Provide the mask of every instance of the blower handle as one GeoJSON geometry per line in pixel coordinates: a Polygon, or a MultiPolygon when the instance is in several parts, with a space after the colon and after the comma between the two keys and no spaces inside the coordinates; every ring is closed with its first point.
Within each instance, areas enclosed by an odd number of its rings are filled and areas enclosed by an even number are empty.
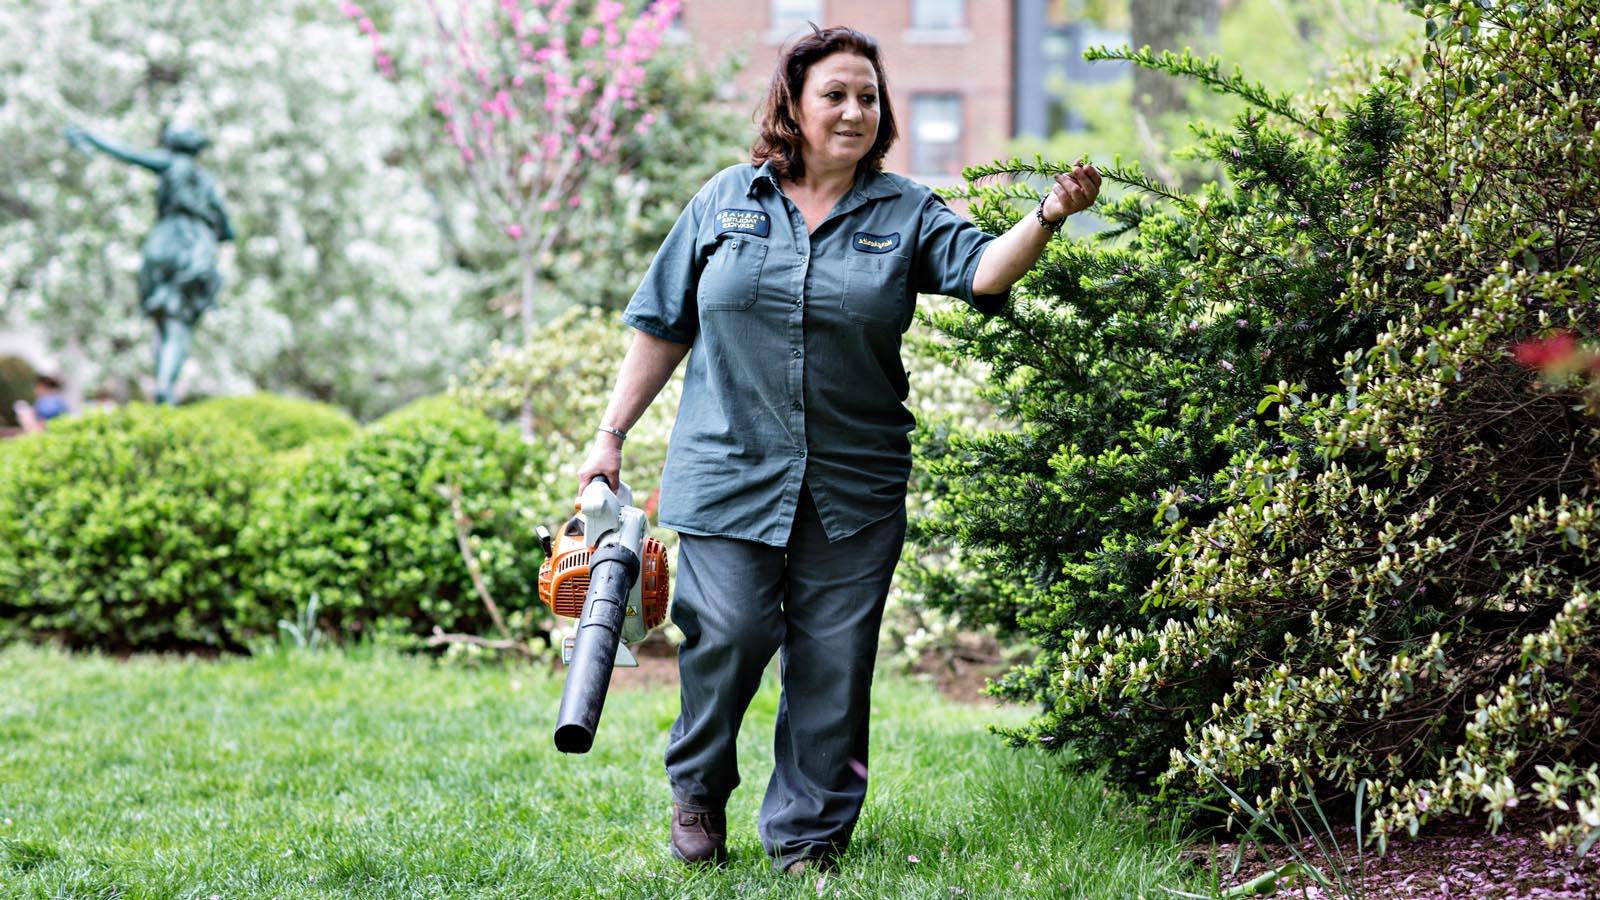
{"type": "Polygon", "coordinates": [[[558,714],[554,740],[558,750],[567,753],[585,753],[591,748],[610,682],[630,592],[642,569],[638,555],[623,545],[614,543],[595,549],[590,561],[590,582],[583,613],[579,623],[558,714]]]}

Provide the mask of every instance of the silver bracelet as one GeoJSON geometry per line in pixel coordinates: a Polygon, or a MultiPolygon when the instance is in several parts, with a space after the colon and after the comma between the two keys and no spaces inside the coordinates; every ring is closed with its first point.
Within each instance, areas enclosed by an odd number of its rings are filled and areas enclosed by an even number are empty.
{"type": "Polygon", "coordinates": [[[621,441],[625,442],[628,436],[626,431],[608,425],[600,424],[597,429],[598,432],[610,434],[615,436],[621,441]]]}

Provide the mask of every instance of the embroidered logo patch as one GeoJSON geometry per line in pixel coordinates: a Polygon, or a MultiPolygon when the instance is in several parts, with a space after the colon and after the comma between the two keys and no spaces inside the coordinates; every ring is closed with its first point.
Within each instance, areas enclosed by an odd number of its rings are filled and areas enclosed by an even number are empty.
{"type": "Polygon", "coordinates": [[[852,239],[852,246],[859,251],[878,254],[887,253],[899,247],[901,242],[901,238],[899,232],[886,235],[880,235],[863,232],[856,232],[852,239]]]}
{"type": "Polygon", "coordinates": [[[726,208],[716,211],[716,236],[731,233],[751,234],[760,237],[768,237],[770,230],[769,215],[759,210],[726,208]]]}

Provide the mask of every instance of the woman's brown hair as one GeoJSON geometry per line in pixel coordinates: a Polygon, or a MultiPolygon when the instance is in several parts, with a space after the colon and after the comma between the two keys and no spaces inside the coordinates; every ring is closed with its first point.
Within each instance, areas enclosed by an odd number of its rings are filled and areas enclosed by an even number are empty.
{"type": "Polygon", "coordinates": [[[875,142],[857,166],[881,169],[884,156],[898,137],[897,128],[877,42],[869,35],[848,27],[819,28],[812,24],[812,33],[798,38],[784,51],[774,70],[759,123],[759,134],[751,149],[751,161],[756,165],[770,161],[780,178],[792,180],[804,177],[804,164],[801,152],[803,138],[795,113],[808,71],[812,65],[830,55],[841,52],[858,55],[871,62],[878,84],[879,124],[875,142]]]}

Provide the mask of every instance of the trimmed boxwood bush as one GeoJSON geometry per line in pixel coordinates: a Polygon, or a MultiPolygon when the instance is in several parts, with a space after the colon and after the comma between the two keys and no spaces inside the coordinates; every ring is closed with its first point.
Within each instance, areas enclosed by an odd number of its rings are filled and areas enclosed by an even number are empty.
{"type": "Polygon", "coordinates": [[[367,429],[339,451],[293,460],[259,509],[248,540],[262,567],[255,581],[251,618],[259,621],[305,605],[316,594],[321,624],[351,635],[376,626],[385,633],[429,634],[435,626],[451,632],[489,633],[493,626],[461,555],[445,485],[458,486],[474,552],[492,596],[507,614],[536,605],[536,572],[541,559],[530,500],[547,464],[543,450],[523,443],[514,432],[447,398],[434,396],[397,411],[367,429]]]}
{"type": "Polygon", "coordinates": [[[44,434],[15,439],[0,458],[0,631],[13,636],[57,639],[70,645],[122,650],[234,645],[229,623],[242,586],[246,564],[236,551],[237,538],[251,515],[253,482],[266,456],[253,436],[223,422],[194,420],[170,410],[135,404],[121,410],[64,419],[44,434]]]}
{"type": "Polygon", "coordinates": [[[353,437],[359,428],[354,419],[338,408],[327,404],[291,397],[263,393],[245,396],[212,398],[183,408],[186,415],[210,421],[223,420],[251,432],[266,450],[276,453],[320,441],[343,441],[353,437]]]}

